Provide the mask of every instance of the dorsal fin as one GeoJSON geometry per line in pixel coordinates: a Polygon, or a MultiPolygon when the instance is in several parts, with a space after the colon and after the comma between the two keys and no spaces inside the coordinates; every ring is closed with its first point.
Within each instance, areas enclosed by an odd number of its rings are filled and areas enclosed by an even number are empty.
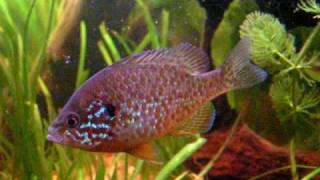
{"type": "Polygon", "coordinates": [[[209,58],[203,50],[192,45],[187,43],[182,43],[175,47],[166,49],[150,50],[145,51],[141,53],[132,55],[125,58],[118,63],[123,64],[129,64],[133,63],[144,64],[167,64],[175,66],[179,66],[179,68],[182,68],[188,72],[197,74],[209,71],[210,65],[209,58]]]}
{"type": "Polygon", "coordinates": [[[212,127],[214,122],[215,116],[215,110],[212,103],[210,102],[199,108],[198,111],[180,127],[170,134],[173,135],[189,135],[199,133],[205,133],[209,131],[212,127]]]}

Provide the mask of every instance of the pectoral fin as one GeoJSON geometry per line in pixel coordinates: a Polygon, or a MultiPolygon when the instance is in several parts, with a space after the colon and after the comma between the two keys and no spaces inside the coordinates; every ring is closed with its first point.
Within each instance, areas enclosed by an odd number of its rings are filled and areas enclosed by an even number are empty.
{"type": "Polygon", "coordinates": [[[143,144],[136,147],[132,149],[127,152],[128,153],[139,158],[146,160],[153,163],[160,164],[162,163],[160,157],[160,155],[156,147],[151,143],[147,143],[149,144],[143,144]]]}
{"type": "Polygon", "coordinates": [[[205,133],[211,129],[213,125],[215,117],[215,110],[211,102],[204,105],[189,119],[180,127],[170,134],[173,135],[189,135],[199,133],[205,133]]]}

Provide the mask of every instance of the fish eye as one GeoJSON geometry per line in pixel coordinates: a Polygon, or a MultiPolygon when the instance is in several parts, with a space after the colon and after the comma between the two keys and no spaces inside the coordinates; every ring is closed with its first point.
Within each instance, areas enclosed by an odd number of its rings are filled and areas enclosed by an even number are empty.
{"type": "Polygon", "coordinates": [[[69,114],[67,117],[67,121],[66,123],[69,128],[75,128],[77,125],[79,121],[79,116],[75,114],[69,114]]]}
{"type": "Polygon", "coordinates": [[[114,117],[115,115],[115,107],[111,104],[107,104],[106,106],[108,113],[111,117],[114,117]]]}

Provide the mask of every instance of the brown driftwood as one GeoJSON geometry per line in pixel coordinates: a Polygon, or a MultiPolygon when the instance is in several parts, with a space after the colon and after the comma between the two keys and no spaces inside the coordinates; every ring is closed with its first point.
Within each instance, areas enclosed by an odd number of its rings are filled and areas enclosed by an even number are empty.
{"type": "MultiPolygon", "coordinates": [[[[254,132],[246,125],[242,124],[234,134],[230,142],[226,147],[223,153],[214,165],[214,167],[209,171],[208,175],[209,179],[248,179],[270,170],[290,165],[289,152],[287,148],[274,145],[254,132]]],[[[198,172],[203,168],[222,145],[228,135],[229,131],[228,129],[220,129],[206,136],[208,140],[204,147],[194,154],[192,158],[188,160],[187,165],[193,171],[198,172]]],[[[320,152],[302,151],[296,151],[296,159],[297,163],[303,165],[316,166],[320,165],[320,152]]],[[[290,168],[264,177],[263,179],[291,179],[291,175],[290,168]]],[[[310,169],[305,169],[299,168],[298,171],[299,175],[304,175],[310,171],[310,169]]],[[[316,178],[320,178],[320,176],[316,178]]]]}

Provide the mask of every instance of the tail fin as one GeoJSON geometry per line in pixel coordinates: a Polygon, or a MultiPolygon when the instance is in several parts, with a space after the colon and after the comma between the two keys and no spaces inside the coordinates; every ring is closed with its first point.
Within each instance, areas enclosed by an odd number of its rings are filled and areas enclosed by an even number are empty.
{"type": "Polygon", "coordinates": [[[250,40],[247,38],[242,38],[238,43],[227,58],[224,65],[222,67],[222,72],[224,75],[224,81],[226,82],[230,89],[237,89],[250,87],[261,82],[265,80],[267,76],[266,72],[250,62],[250,40]]]}

